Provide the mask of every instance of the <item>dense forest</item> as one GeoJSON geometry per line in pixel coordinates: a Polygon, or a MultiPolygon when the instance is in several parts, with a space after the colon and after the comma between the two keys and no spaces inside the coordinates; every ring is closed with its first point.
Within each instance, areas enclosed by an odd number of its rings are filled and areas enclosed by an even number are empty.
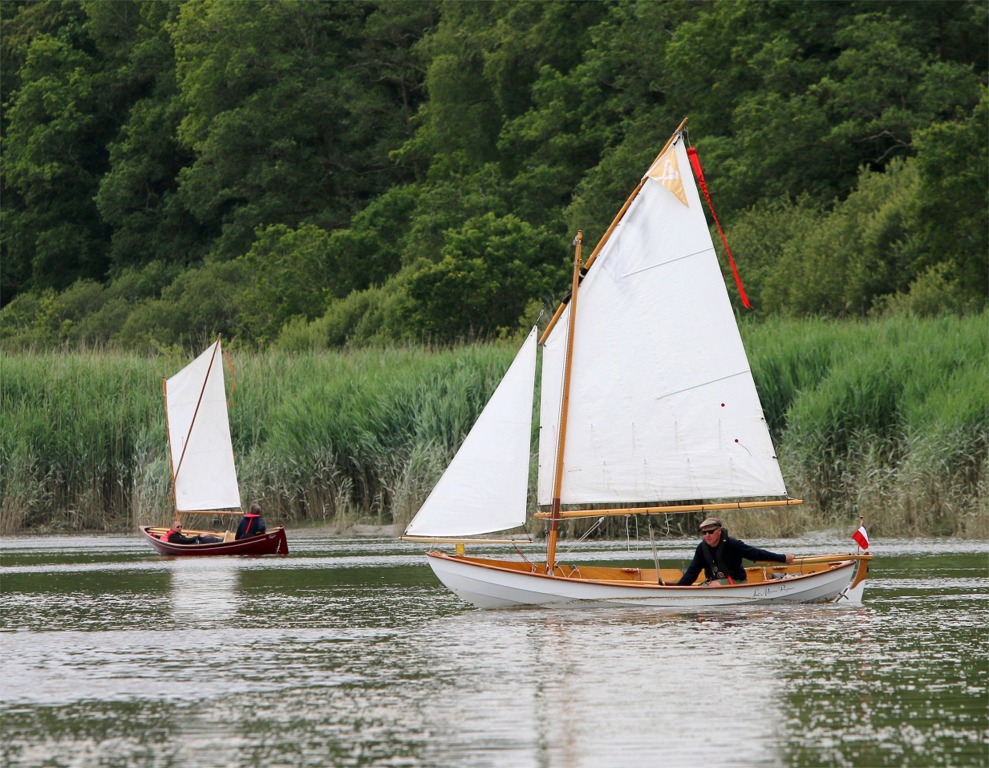
{"type": "Polygon", "coordinates": [[[566,291],[570,241],[579,227],[593,245],[656,153],[684,116],[757,318],[971,315],[983,311],[989,289],[989,106],[989,6],[984,0],[949,2],[759,0],[568,2],[316,2],[9,0],[0,5],[2,232],[0,239],[0,341],[5,349],[190,349],[221,331],[236,348],[304,350],[513,336],[566,291]]]}

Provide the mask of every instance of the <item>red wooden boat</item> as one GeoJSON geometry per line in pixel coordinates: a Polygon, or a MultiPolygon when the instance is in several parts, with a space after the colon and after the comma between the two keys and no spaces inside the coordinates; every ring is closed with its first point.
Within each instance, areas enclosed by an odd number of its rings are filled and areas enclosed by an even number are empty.
{"type": "MultiPolygon", "coordinates": [[[[230,430],[222,361],[221,340],[217,341],[183,369],[163,383],[175,516],[192,515],[239,517],[243,514],[230,430]]],[[[162,541],[160,537],[168,528],[141,525],[140,530],[152,546],[161,554],[177,556],[248,555],[286,555],[288,551],[285,530],[279,527],[262,534],[235,541],[233,530],[224,533],[202,530],[184,532],[190,536],[200,534],[218,536],[223,541],[199,544],[178,544],[162,541]]]]}
{"type": "MultiPolygon", "coordinates": [[[[283,527],[279,527],[262,534],[238,540],[231,539],[216,543],[194,544],[177,544],[164,541],[159,537],[169,529],[162,527],[142,526],[140,529],[150,544],[161,554],[175,556],[262,555],[279,555],[284,556],[288,554],[287,538],[283,527]]],[[[200,533],[211,535],[223,535],[207,531],[182,531],[186,535],[191,536],[200,533]]]]}

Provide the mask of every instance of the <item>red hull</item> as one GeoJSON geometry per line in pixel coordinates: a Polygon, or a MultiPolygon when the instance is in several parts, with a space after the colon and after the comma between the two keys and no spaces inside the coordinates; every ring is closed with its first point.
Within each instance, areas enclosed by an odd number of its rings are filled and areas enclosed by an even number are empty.
{"type": "Polygon", "coordinates": [[[142,526],[140,530],[146,539],[160,554],[175,556],[265,555],[277,555],[284,556],[288,554],[287,540],[284,528],[280,527],[269,531],[264,534],[245,539],[206,544],[175,544],[163,541],[151,532],[151,526],[142,526]]]}

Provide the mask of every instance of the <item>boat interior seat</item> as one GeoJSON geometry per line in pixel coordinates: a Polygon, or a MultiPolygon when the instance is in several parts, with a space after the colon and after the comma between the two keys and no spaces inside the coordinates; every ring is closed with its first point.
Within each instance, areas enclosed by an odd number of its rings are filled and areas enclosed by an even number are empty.
{"type": "Polygon", "coordinates": [[[767,568],[762,567],[746,568],[746,570],[748,583],[762,583],[771,579],[767,568]]]}
{"type": "Polygon", "coordinates": [[[235,531],[226,531],[223,536],[223,542],[229,542],[235,540],[235,531]]]}

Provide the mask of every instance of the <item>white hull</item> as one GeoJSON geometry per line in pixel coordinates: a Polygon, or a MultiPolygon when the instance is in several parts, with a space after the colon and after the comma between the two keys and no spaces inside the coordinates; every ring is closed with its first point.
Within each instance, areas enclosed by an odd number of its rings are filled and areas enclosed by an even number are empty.
{"type": "Polygon", "coordinates": [[[697,608],[784,603],[806,603],[843,601],[847,598],[860,603],[864,582],[850,589],[860,567],[857,561],[846,561],[832,568],[811,574],[750,584],[679,587],[645,583],[618,584],[506,569],[440,553],[429,553],[428,562],[441,582],[462,599],[480,608],[501,608],[518,606],[565,607],[639,606],[654,608],[697,608]]]}

